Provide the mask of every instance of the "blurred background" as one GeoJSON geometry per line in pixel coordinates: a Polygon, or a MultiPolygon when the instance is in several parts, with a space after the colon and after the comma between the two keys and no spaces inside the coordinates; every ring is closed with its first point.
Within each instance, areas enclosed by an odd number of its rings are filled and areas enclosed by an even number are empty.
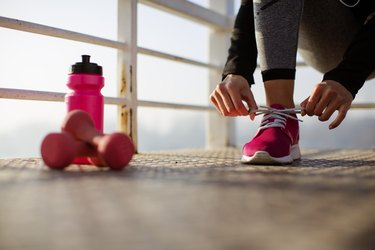
{"type": "MultiPolygon", "coordinates": [[[[102,66],[106,84],[102,92],[106,96],[117,96],[117,51],[114,49],[8,29],[0,27],[0,88],[16,88],[46,91],[69,92],[66,83],[69,66],[81,60],[81,54],[91,54],[91,60],[102,66]]],[[[113,40],[117,40],[117,0],[68,0],[62,1],[40,0],[0,0],[0,16],[8,17],[88,34],[113,40]]],[[[47,133],[57,131],[66,112],[65,103],[56,102],[32,101],[0,99],[0,158],[25,157],[39,157],[40,142],[47,133]]],[[[138,98],[144,100],[196,105],[209,105],[208,97],[211,91],[208,86],[209,71],[204,68],[144,55],[138,55],[138,98]]],[[[138,45],[144,47],[208,63],[210,28],[139,3],[138,8],[138,45]]],[[[139,107],[138,112],[138,137],[139,151],[205,147],[207,112],[139,107]]],[[[316,117],[304,117],[301,125],[301,139],[300,143],[302,148],[375,148],[375,110],[351,110],[340,127],[333,130],[328,129],[329,122],[319,122],[316,117]]],[[[254,135],[259,125],[259,117],[252,123],[248,117],[229,118],[231,124],[229,144],[240,147],[254,135]]],[[[297,72],[295,99],[297,105],[307,97],[316,83],[320,82],[322,75],[310,67],[298,67],[297,72]]],[[[114,132],[117,128],[117,106],[105,106],[105,132],[114,132]]],[[[374,102],[375,81],[368,81],[357,96],[355,102],[374,102]]],[[[256,85],[252,88],[259,105],[265,103],[260,71],[255,71],[256,85]]],[[[208,0],[191,0],[195,4],[208,7],[208,0]]],[[[233,13],[236,14],[240,1],[235,1],[233,13]]]]}

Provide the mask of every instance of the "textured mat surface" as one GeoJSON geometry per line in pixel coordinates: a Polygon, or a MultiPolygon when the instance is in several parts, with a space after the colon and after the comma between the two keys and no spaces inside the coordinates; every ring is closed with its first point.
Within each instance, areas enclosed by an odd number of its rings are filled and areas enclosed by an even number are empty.
{"type": "Polygon", "coordinates": [[[216,150],[192,150],[142,153],[135,156],[128,168],[120,172],[115,172],[90,166],[71,165],[66,171],[52,171],[46,168],[40,159],[14,159],[0,160],[0,250],[47,249],[154,249],[158,250],[193,249],[271,249],[306,250],[311,249],[330,250],[375,249],[375,150],[304,150],[302,160],[288,166],[260,166],[244,165],[239,162],[240,150],[231,148],[216,150]]]}

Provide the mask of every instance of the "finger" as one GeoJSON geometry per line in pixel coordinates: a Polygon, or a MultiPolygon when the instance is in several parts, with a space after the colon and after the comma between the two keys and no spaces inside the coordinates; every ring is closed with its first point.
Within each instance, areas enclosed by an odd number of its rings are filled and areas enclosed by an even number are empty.
{"type": "Polygon", "coordinates": [[[351,106],[343,105],[338,109],[338,114],[335,120],[329,125],[329,129],[333,129],[339,126],[341,123],[345,118],[348,111],[350,107],[351,106]]]}
{"type": "MultiPolygon", "coordinates": [[[[255,100],[251,106],[251,109],[249,110],[254,110],[258,109],[258,107],[256,103],[255,104],[255,100]]],[[[251,112],[250,115],[250,120],[254,121],[256,114],[255,112],[251,112]]]]}
{"type": "Polygon", "coordinates": [[[254,97],[252,93],[253,92],[250,92],[248,97],[246,97],[247,104],[248,104],[250,109],[258,109],[258,107],[254,97]]]}
{"type": "Polygon", "coordinates": [[[222,115],[226,116],[228,113],[221,97],[221,95],[220,95],[216,92],[215,91],[214,97],[216,104],[216,106],[219,111],[222,115]]]}
{"type": "Polygon", "coordinates": [[[221,106],[223,110],[225,116],[234,116],[239,115],[232,101],[231,94],[230,96],[225,85],[223,84],[219,84],[216,89],[216,93],[219,95],[216,97],[220,97],[219,96],[221,97],[216,99],[219,101],[219,100],[220,99],[221,106]]]}
{"type": "Polygon", "coordinates": [[[224,104],[226,111],[226,115],[229,116],[235,116],[239,115],[235,106],[232,100],[232,97],[226,92],[222,92],[221,95],[222,100],[224,104]]]}
{"type": "Polygon", "coordinates": [[[316,85],[306,104],[306,108],[305,109],[307,114],[310,116],[314,115],[314,112],[316,105],[320,100],[323,90],[326,85],[325,81],[316,85]]]}
{"type": "Polygon", "coordinates": [[[327,106],[323,112],[319,116],[319,120],[321,121],[325,121],[329,120],[329,119],[335,111],[339,109],[340,105],[338,102],[332,102],[328,104],[327,105],[327,106]]]}
{"type": "MultiPolygon", "coordinates": [[[[247,112],[248,115],[251,110],[259,109],[258,108],[258,107],[255,101],[255,99],[251,91],[250,90],[247,96],[244,96],[244,100],[247,104],[249,109],[247,112]]],[[[255,113],[253,112],[251,113],[250,114],[250,119],[253,121],[255,118],[255,113]]]]}
{"type": "Polygon", "coordinates": [[[332,114],[338,108],[340,104],[339,103],[334,101],[336,96],[335,92],[327,91],[326,92],[322,94],[322,96],[319,101],[316,105],[314,111],[314,115],[319,116],[320,120],[322,118],[326,120],[330,119],[329,118],[332,114]],[[324,112],[324,116],[323,114],[324,112]]]}
{"type": "Polygon", "coordinates": [[[220,111],[219,105],[214,95],[215,94],[211,94],[210,96],[210,100],[214,105],[214,106],[219,113],[222,114],[221,109],[220,111]]]}
{"type": "Polygon", "coordinates": [[[301,115],[304,116],[306,115],[306,111],[305,111],[307,103],[310,97],[307,97],[304,101],[300,103],[301,111],[301,115]]]}
{"type": "Polygon", "coordinates": [[[235,93],[233,93],[231,97],[232,97],[232,101],[237,113],[243,116],[248,115],[248,111],[245,106],[240,95],[235,93]]]}
{"type": "Polygon", "coordinates": [[[243,102],[242,103],[243,96],[242,98],[242,93],[238,88],[233,85],[228,85],[227,87],[227,91],[228,99],[230,100],[234,110],[230,110],[234,113],[238,115],[247,115],[248,113],[246,108],[243,102]]]}

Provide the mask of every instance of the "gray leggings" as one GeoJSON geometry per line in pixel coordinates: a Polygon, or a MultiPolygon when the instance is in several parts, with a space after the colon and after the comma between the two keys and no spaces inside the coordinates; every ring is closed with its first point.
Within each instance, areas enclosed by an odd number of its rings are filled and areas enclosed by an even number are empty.
{"type": "Polygon", "coordinates": [[[360,25],[351,12],[349,8],[341,4],[339,0],[254,0],[254,11],[256,35],[260,66],[262,71],[273,69],[295,69],[297,49],[305,62],[320,72],[324,73],[332,69],[341,61],[345,51],[352,40],[356,32],[360,29],[360,25]]]}

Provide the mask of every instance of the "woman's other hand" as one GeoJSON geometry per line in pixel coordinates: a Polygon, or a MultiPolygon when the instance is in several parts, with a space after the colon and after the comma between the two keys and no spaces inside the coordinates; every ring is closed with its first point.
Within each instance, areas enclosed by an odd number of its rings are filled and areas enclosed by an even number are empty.
{"type": "Polygon", "coordinates": [[[320,83],[315,86],[310,96],[307,98],[300,104],[302,109],[302,116],[307,115],[311,116],[315,115],[318,116],[320,121],[327,121],[333,114],[337,109],[338,113],[335,119],[329,126],[330,129],[333,129],[340,125],[346,116],[347,112],[350,108],[353,100],[353,96],[344,86],[337,82],[332,80],[327,80],[320,83]]]}

